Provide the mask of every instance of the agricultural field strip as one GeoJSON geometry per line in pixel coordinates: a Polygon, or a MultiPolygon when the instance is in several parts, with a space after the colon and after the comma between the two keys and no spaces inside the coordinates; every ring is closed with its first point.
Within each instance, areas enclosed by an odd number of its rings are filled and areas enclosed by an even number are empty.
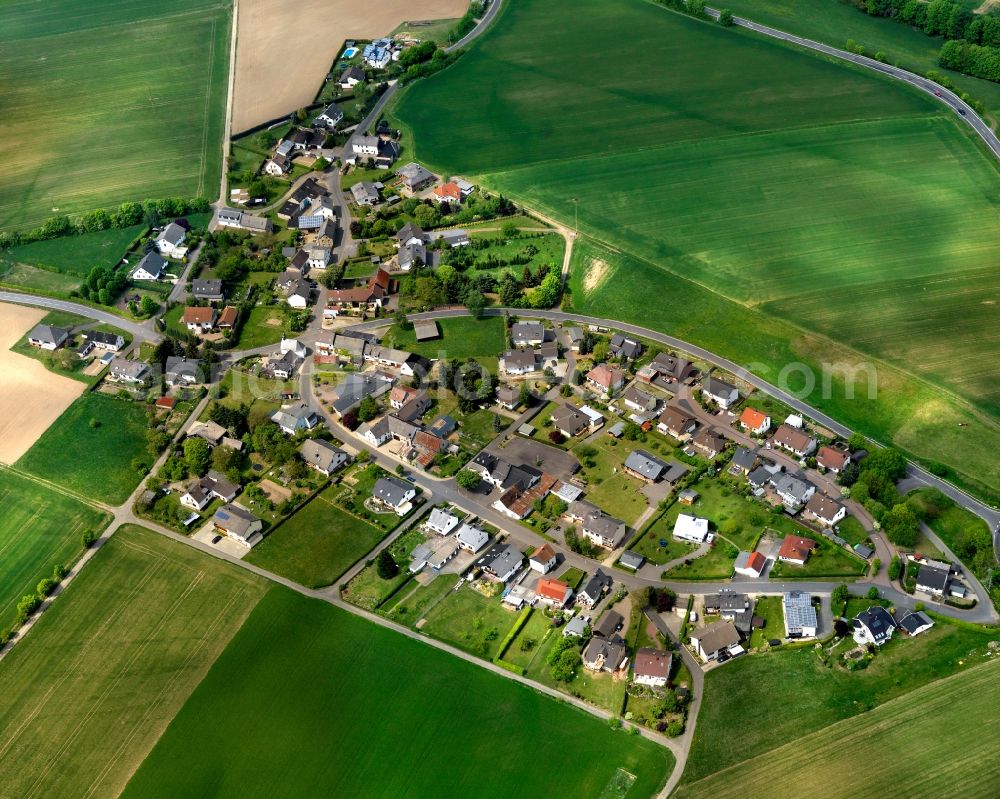
{"type": "MultiPolygon", "coordinates": [[[[798,782],[798,793],[781,794],[780,782],[789,778],[800,780],[805,760],[815,763],[835,763],[847,739],[877,741],[880,734],[891,734],[901,728],[920,727],[921,722],[933,717],[939,725],[942,715],[953,709],[957,691],[961,691],[960,705],[992,706],[985,697],[999,694],[995,662],[989,662],[939,680],[890,700],[861,715],[847,718],[749,759],[732,765],[685,786],[677,794],[682,797],[717,797],[753,795],[754,790],[776,789],[774,796],[829,797],[830,783],[808,788],[798,782]]],[[[997,778],[1000,768],[995,758],[983,757],[982,744],[991,740],[986,730],[997,725],[997,720],[980,719],[979,749],[974,744],[965,756],[952,759],[950,767],[935,761],[932,790],[957,787],[951,782],[960,772],[969,777],[970,770],[977,777],[997,778]],[[984,772],[983,762],[994,763],[984,772]],[[980,764],[972,769],[972,762],[980,764]]],[[[870,774],[861,777],[870,787],[866,793],[861,784],[840,787],[855,796],[881,796],[885,787],[870,780],[870,774]]],[[[914,791],[921,780],[911,781],[908,789],[914,791]]]]}

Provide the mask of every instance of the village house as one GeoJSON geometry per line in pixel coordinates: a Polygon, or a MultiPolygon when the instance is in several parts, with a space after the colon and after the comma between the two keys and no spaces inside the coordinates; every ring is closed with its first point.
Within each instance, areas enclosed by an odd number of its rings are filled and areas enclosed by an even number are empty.
{"type": "Polygon", "coordinates": [[[800,591],[785,592],[782,598],[785,632],[785,637],[790,639],[811,638],[816,636],[818,629],[818,621],[815,608],[808,593],[800,591]]]}
{"type": "Polygon", "coordinates": [[[685,381],[694,374],[694,367],[689,361],[674,354],[659,353],[654,358],[652,362],[640,368],[635,374],[641,382],[658,384],[662,387],[669,387],[676,383],[685,381]]]}
{"type": "Polygon", "coordinates": [[[620,390],[625,385],[625,375],[623,371],[607,364],[599,364],[589,371],[586,376],[587,385],[605,395],[609,395],[620,390]]]}
{"type": "Polygon", "coordinates": [[[950,565],[931,561],[920,565],[916,579],[915,590],[936,597],[943,597],[947,590],[950,577],[950,565]]]}
{"type": "Polygon", "coordinates": [[[780,472],[770,477],[770,483],[786,510],[793,514],[798,512],[801,507],[809,501],[816,491],[815,486],[788,473],[780,472]]]}
{"type": "Polygon", "coordinates": [[[287,435],[292,436],[299,432],[312,429],[319,423],[319,417],[307,404],[301,403],[285,406],[274,412],[270,418],[287,435]]]}
{"type": "Polygon", "coordinates": [[[645,560],[644,556],[632,551],[627,551],[622,553],[621,557],[619,558],[618,565],[636,571],[643,566],[645,560]]]}
{"type": "Polygon", "coordinates": [[[437,203],[460,204],[462,199],[461,191],[457,184],[449,181],[435,186],[432,193],[432,197],[437,203]]]}
{"type": "Polygon", "coordinates": [[[393,378],[381,372],[348,373],[336,387],[334,391],[333,410],[339,417],[355,409],[365,397],[371,397],[377,399],[389,391],[393,384],[393,378]]]}
{"type": "Polygon", "coordinates": [[[366,73],[357,66],[351,65],[344,70],[341,74],[338,83],[343,90],[349,90],[359,83],[365,81],[366,77],[366,73]]]}
{"type": "Polygon", "coordinates": [[[637,340],[628,337],[621,333],[615,333],[611,338],[608,350],[610,357],[628,360],[634,360],[642,354],[643,350],[642,344],[637,340]]]}
{"type": "Polygon", "coordinates": [[[263,172],[268,175],[278,177],[286,174],[291,171],[292,163],[290,159],[284,155],[276,154],[265,160],[263,166],[263,172]]]}
{"type": "Polygon", "coordinates": [[[890,612],[881,606],[875,605],[860,613],[853,619],[853,637],[856,642],[861,645],[873,644],[880,647],[891,639],[897,625],[890,612]]]}
{"type": "Polygon", "coordinates": [[[850,453],[835,448],[830,446],[823,446],[819,450],[816,456],[817,465],[828,471],[838,474],[851,462],[851,457],[850,453]]]}
{"type": "Polygon", "coordinates": [[[624,521],[600,512],[588,514],[584,519],[581,528],[582,534],[593,543],[602,547],[613,550],[619,547],[624,541],[627,535],[627,527],[624,521]]]}
{"type": "Polygon", "coordinates": [[[186,235],[186,229],[176,222],[171,222],[162,229],[155,238],[154,243],[157,250],[161,255],[181,260],[188,252],[188,248],[183,245],[186,235]]]}
{"type": "Polygon", "coordinates": [[[507,384],[500,386],[497,390],[497,401],[500,406],[511,411],[515,410],[520,404],[520,391],[519,387],[512,385],[507,384]]]}
{"type": "Polygon", "coordinates": [[[593,607],[602,599],[604,595],[610,591],[613,585],[613,579],[599,568],[595,572],[587,581],[579,592],[578,596],[581,603],[589,607],[593,607]]]}
{"type": "Polygon", "coordinates": [[[27,338],[29,344],[37,348],[48,351],[53,351],[64,345],[70,337],[69,331],[63,328],[44,324],[39,324],[30,331],[27,338]]]}
{"type": "Polygon", "coordinates": [[[701,628],[696,629],[690,633],[690,642],[704,662],[723,660],[742,653],[741,640],[739,633],[734,625],[728,621],[721,620],[701,628]]]}
{"type": "Polygon", "coordinates": [[[658,418],[657,430],[661,433],[669,435],[679,440],[685,439],[696,429],[697,423],[693,417],[676,406],[667,406],[658,418]]]}
{"type": "Polygon", "coordinates": [[[85,331],[82,336],[87,342],[97,349],[118,353],[125,345],[125,338],[119,334],[100,331],[85,331]]]}
{"type": "Polygon", "coordinates": [[[760,552],[753,552],[741,551],[736,560],[734,566],[734,573],[754,579],[760,578],[766,566],[767,560],[760,552]]]}
{"type": "Polygon", "coordinates": [[[746,475],[750,473],[755,467],[758,461],[757,454],[753,451],[744,447],[738,447],[734,453],[731,462],[731,472],[746,475]]]}
{"type": "Polygon", "coordinates": [[[188,330],[197,334],[205,334],[211,332],[215,325],[217,315],[215,309],[211,307],[188,306],[184,310],[181,320],[188,330]]]}
{"type": "Polygon", "coordinates": [[[498,582],[505,583],[513,577],[521,568],[524,557],[522,553],[512,545],[498,542],[485,552],[475,563],[475,567],[480,568],[486,576],[498,582]]]}
{"type": "Polygon", "coordinates": [[[807,503],[803,514],[807,519],[811,519],[825,527],[831,527],[846,517],[846,507],[820,493],[814,493],[807,503]]]}
{"type": "Polygon", "coordinates": [[[191,294],[197,300],[212,303],[224,301],[223,284],[221,279],[196,279],[191,281],[191,294]]]}
{"type": "Polygon", "coordinates": [[[165,259],[156,251],[150,251],[144,255],[130,275],[131,279],[137,281],[157,281],[164,277],[168,265],[165,259]]]}
{"type": "Polygon", "coordinates": [[[564,608],[572,601],[574,594],[573,589],[567,584],[559,580],[542,577],[537,580],[535,592],[539,600],[551,607],[558,608],[564,608]]]}
{"type": "Polygon", "coordinates": [[[553,428],[567,438],[572,438],[591,429],[591,419],[577,408],[569,403],[565,403],[554,410],[549,417],[553,424],[553,428]]]}
{"type": "Polygon", "coordinates": [[[620,400],[627,410],[631,411],[637,414],[644,415],[654,413],[659,405],[659,401],[656,397],[641,390],[635,385],[629,385],[622,394],[620,400]]]}
{"type": "Polygon", "coordinates": [[[378,204],[381,200],[381,193],[382,183],[375,183],[367,181],[362,181],[351,186],[351,193],[354,200],[359,206],[370,207],[378,204]]]}
{"type": "Polygon", "coordinates": [[[506,352],[499,359],[500,370],[508,376],[524,376],[543,370],[534,350],[526,350],[518,349],[506,352]]]}
{"type": "Polygon", "coordinates": [[[537,571],[544,575],[553,569],[557,564],[557,555],[555,550],[549,543],[545,543],[533,552],[529,559],[529,566],[532,570],[537,571]]]}
{"type": "Polygon", "coordinates": [[[626,668],[628,663],[628,655],[625,641],[619,636],[615,635],[609,638],[595,637],[588,642],[582,653],[583,666],[592,671],[614,673],[626,668]]]}
{"type": "Polygon", "coordinates": [[[546,337],[545,328],[541,322],[533,321],[525,321],[523,322],[517,322],[510,326],[510,335],[512,344],[516,347],[527,347],[536,346],[544,343],[546,337]]]}
{"type": "Polygon", "coordinates": [[[271,220],[265,217],[261,217],[234,209],[221,208],[216,211],[215,220],[217,225],[221,227],[248,231],[254,235],[273,231],[273,224],[271,220]]]}
{"type": "Polygon", "coordinates": [[[433,508],[427,520],[424,525],[428,530],[442,536],[448,535],[458,526],[460,522],[459,518],[446,510],[441,508],[433,508]]]}
{"type": "Polygon", "coordinates": [[[707,458],[712,459],[722,453],[726,445],[726,439],[714,430],[706,427],[697,431],[692,437],[690,442],[692,447],[702,455],[707,458]]]}
{"type": "Polygon", "coordinates": [[[439,538],[417,546],[411,554],[412,561],[408,571],[415,574],[426,567],[438,572],[443,566],[459,553],[459,546],[453,538],[439,538]]]}
{"type": "Polygon", "coordinates": [[[300,457],[309,466],[327,478],[347,464],[350,458],[345,451],[325,441],[318,439],[309,439],[303,442],[299,450],[300,457]]]}
{"type": "Polygon", "coordinates": [[[776,446],[786,450],[801,458],[805,458],[815,450],[817,441],[804,432],[785,423],[780,426],[768,444],[769,447],[776,446]]]}
{"type": "Polygon", "coordinates": [[[641,449],[637,449],[630,452],[623,464],[623,470],[628,474],[649,483],[654,483],[660,480],[669,467],[666,462],[646,451],[641,449]]]}
{"type": "Polygon", "coordinates": [[[918,635],[930,629],[934,624],[933,620],[923,611],[909,612],[898,621],[898,627],[907,633],[910,637],[918,635]]]}
{"type": "Polygon", "coordinates": [[[709,520],[688,514],[679,514],[676,519],[672,535],[678,539],[700,544],[712,540],[712,535],[709,530],[709,520]]]}
{"type": "Polygon", "coordinates": [[[746,407],[742,412],[739,421],[741,428],[753,435],[761,436],[765,434],[769,431],[771,424],[771,420],[768,415],[752,407],[746,407]]]}
{"type": "Polygon", "coordinates": [[[727,409],[738,401],[739,397],[739,392],[737,388],[729,383],[714,377],[709,376],[704,379],[702,386],[702,395],[708,399],[714,402],[722,408],[727,409]]]}
{"type": "Polygon", "coordinates": [[[117,356],[111,361],[108,374],[108,379],[114,382],[136,385],[143,385],[150,379],[150,369],[148,365],[141,361],[128,360],[117,356]]]}
{"type": "Polygon", "coordinates": [[[344,119],[344,114],[342,110],[336,102],[332,102],[319,114],[314,119],[312,124],[316,127],[320,127],[330,129],[335,129],[339,123],[344,119]]]}
{"type": "Polygon", "coordinates": [[[477,553],[485,546],[489,539],[489,535],[482,529],[466,523],[461,526],[455,537],[461,548],[473,554],[477,553]]]}
{"type": "Polygon", "coordinates": [[[804,566],[813,550],[817,548],[817,542],[811,539],[794,535],[787,535],[783,540],[778,551],[778,560],[784,562],[800,566],[804,566]]]}
{"type": "Polygon", "coordinates": [[[411,484],[394,477],[386,477],[377,479],[373,489],[373,499],[383,507],[394,512],[399,516],[405,516],[412,507],[412,501],[416,495],[416,488],[411,484]]]}
{"type": "Polygon", "coordinates": [[[220,473],[215,471],[209,471],[206,476],[192,482],[179,500],[180,504],[193,510],[200,512],[216,498],[225,502],[231,502],[239,490],[239,486],[233,483],[220,473]]]}
{"type": "Polygon", "coordinates": [[[436,179],[434,175],[417,163],[412,162],[399,169],[396,174],[400,179],[402,187],[405,193],[412,195],[420,191],[433,183],[436,179]]]}
{"type": "Polygon", "coordinates": [[[170,356],[165,359],[164,370],[164,379],[167,386],[191,386],[204,383],[202,361],[198,359],[189,359],[185,357],[170,356]]]}
{"type": "Polygon", "coordinates": [[[214,529],[248,548],[253,548],[262,538],[262,521],[247,510],[238,505],[230,503],[225,505],[217,510],[212,519],[214,529]]]}
{"type": "Polygon", "coordinates": [[[638,649],[635,654],[632,669],[634,682],[643,685],[653,688],[662,688],[666,686],[670,673],[672,662],[672,657],[671,653],[647,647],[638,649]]]}

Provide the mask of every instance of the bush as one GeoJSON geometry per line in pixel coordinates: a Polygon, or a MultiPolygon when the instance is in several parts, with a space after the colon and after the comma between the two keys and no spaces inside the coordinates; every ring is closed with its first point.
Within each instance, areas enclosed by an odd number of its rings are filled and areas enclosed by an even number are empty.
{"type": "Polygon", "coordinates": [[[391,579],[399,574],[399,567],[395,560],[388,549],[383,549],[378,555],[376,568],[378,576],[383,580],[387,580],[391,579]]]}
{"type": "Polygon", "coordinates": [[[867,597],[872,600],[877,600],[879,597],[879,591],[877,587],[873,586],[869,588],[867,593],[867,597]]]}

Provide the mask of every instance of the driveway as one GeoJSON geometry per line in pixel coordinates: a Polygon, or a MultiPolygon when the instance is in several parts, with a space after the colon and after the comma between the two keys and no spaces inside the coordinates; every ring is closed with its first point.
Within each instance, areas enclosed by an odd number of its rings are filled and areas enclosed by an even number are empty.
{"type": "Polygon", "coordinates": [[[251,550],[224,535],[217,543],[213,543],[213,539],[220,534],[215,530],[210,520],[191,536],[192,539],[210,547],[231,557],[243,559],[251,550]]]}

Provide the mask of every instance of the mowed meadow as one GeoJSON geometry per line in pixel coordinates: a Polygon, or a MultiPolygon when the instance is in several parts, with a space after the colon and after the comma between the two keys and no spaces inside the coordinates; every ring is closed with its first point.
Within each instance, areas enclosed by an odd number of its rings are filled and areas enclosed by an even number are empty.
{"type": "Polygon", "coordinates": [[[517,0],[505,6],[493,28],[455,66],[405,91],[393,113],[414,136],[417,157],[442,172],[467,175],[580,229],[568,303],[574,311],[643,324],[707,346],[775,381],[789,362],[813,368],[818,381],[807,399],[845,422],[918,457],[947,465],[955,479],[1000,497],[1000,465],[969,453],[1000,448],[1000,269],[1000,180],[996,165],[941,105],[897,82],[751,34],[692,19],[642,0],[517,0]],[[843,376],[834,374],[829,397],[822,390],[822,363],[875,364],[879,395],[848,400],[843,376]],[[440,115],[441,107],[462,107],[459,115],[440,115]],[[651,295],[665,299],[653,308],[643,300],[651,295]]]}
{"type": "Polygon", "coordinates": [[[4,88],[0,129],[0,230],[33,227],[55,213],[75,213],[132,200],[178,196],[217,195],[220,175],[229,57],[231,4],[225,0],[174,0],[169,4],[140,0],[96,4],[73,0],[5,0],[0,7],[0,83],[4,88]]]}

